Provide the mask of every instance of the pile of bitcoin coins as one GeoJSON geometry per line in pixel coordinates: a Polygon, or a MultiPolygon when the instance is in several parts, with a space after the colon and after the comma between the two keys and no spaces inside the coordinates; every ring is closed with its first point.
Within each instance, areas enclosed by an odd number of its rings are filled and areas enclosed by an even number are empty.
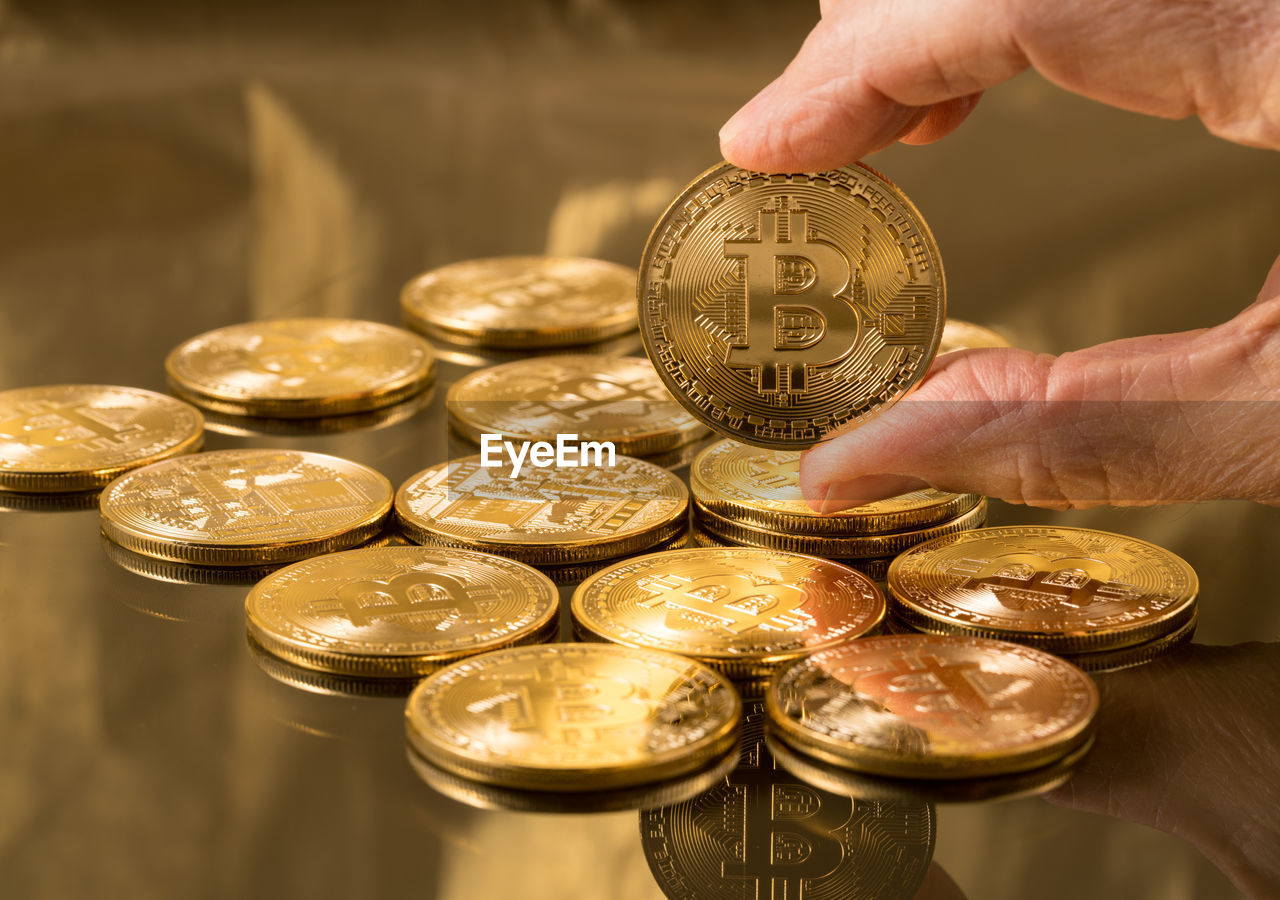
{"type": "MultiPolygon", "coordinates": [[[[814,512],[799,491],[799,452],[879,414],[921,381],[938,352],[1008,345],[999,334],[946,317],[941,257],[919,213],[888,180],[861,165],[814,175],[760,175],[721,165],[694,180],[656,224],[637,273],[597,260],[513,256],[454,263],[414,278],[400,296],[407,329],[348,319],[294,319],[231,325],[184,341],[163,364],[175,398],[127,387],[63,385],[0,392],[0,498],[15,506],[53,495],[98,506],[105,548],[120,565],[156,579],[252,583],[244,604],[250,650],[276,679],[313,690],[406,696],[405,740],[413,768],[436,789],[475,805],[525,809],[648,808],[642,827],[656,876],[675,897],[700,869],[670,857],[681,842],[696,844],[705,804],[732,804],[746,843],[776,789],[823,824],[831,865],[815,884],[879,883],[888,877],[857,836],[892,832],[897,864],[922,879],[934,846],[933,799],[977,799],[1060,785],[1090,745],[1099,698],[1088,672],[1139,664],[1189,641],[1195,627],[1196,575],[1182,559],[1143,541],[1080,528],[987,525],[985,497],[924,489],[830,514],[814,512]],[[308,450],[249,447],[201,452],[205,419],[229,437],[379,427],[417,414],[430,394],[437,358],[490,362],[447,385],[450,453],[396,485],[367,465],[308,450]],[[564,610],[557,585],[575,586],[564,610]]],[[[754,866],[729,856],[706,862],[717,871],[754,866]]]]}

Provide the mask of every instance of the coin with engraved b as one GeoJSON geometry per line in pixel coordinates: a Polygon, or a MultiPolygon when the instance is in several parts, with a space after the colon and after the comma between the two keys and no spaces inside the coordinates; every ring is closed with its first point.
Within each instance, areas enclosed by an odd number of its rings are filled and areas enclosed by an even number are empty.
{"type": "Polygon", "coordinates": [[[977,635],[1020,642],[1054,652],[1074,654],[1113,650],[1150,641],[1176,632],[1194,617],[1198,580],[1190,565],[1172,552],[1136,538],[1090,529],[1054,526],[1000,526],[940,537],[904,552],[889,568],[888,583],[895,613],[914,628],[933,633],[977,635]]]}
{"type": "Polygon", "coordinates": [[[218,328],[185,341],[168,355],[165,366],[171,388],[186,400],[217,413],[236,416],[287,418],[308,418],[364,412],[399,403],[427,388],[434,376],[434,356],[426,340],[406,330],[374,322],[336,318],[294,318],[245,323],[218,328]]]}
{"type": "Polygon", "coordinates": [[[762,678],[777,667],[807,654],[852,640],[878,629],[886,612],[881,591],[864,574],[829,560],[778,551],[743,548],[670,550],[616,562],[583,582],[572,596],[572,614],[577,626],[597,638],[629,646],[669,650],[697,659],[735,678],[762,678]]]}
{"type": "Polygon", "coordinates": [[[656,224],[643,253],[638,282],[640,329],[647,353],[672,394],[706,425],[740,442],[779,449],[803,449],[845,427],[864,422],[901,398],[925,376],[937,351],[945,318],[945,287],[938,247],[916,208],[889,180],[860,164],[820,173],[763,175],[723,163],[704,172],[684,189],[656,224]]]}
{"type": "Polygon", "coordinates": [[[99,500],[102,534],[128,550],[156,558],[200,565],[227,566],[291,562],[321,553],[351,548],[376,536],[391,509],[393,488],[383,475],[359,463],[309,451],[247,449],[214,451],[157,462],[121,476],[108,485],[99,500]]]}
{"type": "Polygon", "coordinates": [[[729,681],[704,665],[674,654],[602,644],[550,644],[497,650],[457,662],[428,677],[410,695],[406,708],[406,735],[412,748],[437,767],[475,781],[534,790],[594,791],[664,780],[701,769],[728,754],[735,746],[742,705],[729,681]]]}
{"type": "Polygon", "coordinates": [[[256,584],[245,600],[248,633],[262,648],[295,665],[327,672],[370,678],[404,678],[422,675],[461,657],[546,637],[558,626],[558,591],[546,576],[516,561],[465,550],[401,546],[352,550],[319,556],[282,568],[256,584]]]}
{"type": "Polygon", "coordinates": [[[967,778],[1028,770],[1047,765],[1091,741],[1099,697],[1092,679],[1078,668],[1044,651],[1006,642],[972,637],[921,635],[888,635],[856,641],[808,657],[775,674],[765,695],[770,724],[776,737],[794,750],[832,764],[873,774],[911,778],[967,778]]]}
{"type": "Polygon", "coordinates": [[[65,384],[21,388],[0,392],[0,490],[39,493],[68,493],[99,489],[124,472],[159,460],[197,451],[203,442],[203,420],[200,412],[188,404],[160,394],[138,388],[103,385],[65,384]]]}

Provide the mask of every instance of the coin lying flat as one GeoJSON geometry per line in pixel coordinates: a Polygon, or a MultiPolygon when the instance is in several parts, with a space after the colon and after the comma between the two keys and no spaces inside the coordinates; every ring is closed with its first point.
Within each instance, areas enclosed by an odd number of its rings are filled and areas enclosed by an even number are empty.
{"type": "Polygon", "coordinates": [[[650,463],[620,455],[613,466],[525,468],[514,478],[510,467],[484,467],[479,455],[433,466],[411,477],[396,493],[396,517],[404,534],[418,543],[479,549],[538,565],[573,565],[645,550],[675,537],[685,528],[688,492],[680,478],[650,463]]]}
{"type": "Polygon", "coordinates": [[[1036,768],[1053,762],[1089,740],[1099,700],[1097,690],[1089,676],[1057,656],[1025,646],[982,638],[926,635],[889,635],[856,641],[812,655],[775,675],[765,696],[775,736],[795,750],[827,762],[870,773],[896,777],[947,778],[987,776],[1036,768]]]}
{"type": "Polygon", "coordinates": [[[869,578],[845,566],[817,558],[769,550],[730,548],[673,550],[634,558],[612,565],[583,582],[572,596],[572,614],[577,625],[599,638],[619,644],[678,652],[707,664],[732,677],[757,678],[805,654],[852,640],[877,629],[885,616],[884,596],[869,578]]]}
{"type": "Polygon", "coordinates": [[[452,426],[477,443],[484,432],[522,440],[554,440],[557,434],[577,434],[581,440],[612,441],[618,454],[647,455],[668,451],[706,434],[706,430],[671,397],[649,361],[641,358],[564,355],[531,358],[474,372],[451,385],[445,401],[452,426]]]}
{"type": "Polygon", "coordinates": [[[119,477],[104,490],[100,502],[102,533],[125,549],[148,556],[201,565],[246,565],[292,561],[323,553],[350,548],[377,535],[393,503],[391,485],[383,475],[358,463],[312,452],[282,450],[252,449],[209,452],[157,462],[119,477]]]}
{"type": "Polygon", "coordinates": [[[799,534],[748,526],[716,514],[695,503],[696,522],[706,531],[733,544],[783,550],[831,558],[850,559],[881,558],[894,555],[936,537],[972,530],[983,525],[986,521],[988,506],[986,498],[979,498],[977,504],[957,517],[918,530],[848,536],[799,534]]]}
{"type": "Polygon", "coordinates": [[[246,598],[247,631],[264,648],[291,663],[318,670],[367,677],[401,678],[424,674],[461,657],[543,637],[550,627],[558,628],[558,591],[547,577],[514,560],[463,550],[405,546],[353,550],[321,556],[290,565],[259,582],[246,598]]]}
{"type": "Polygon", "coordinates": [[[763,449],[724,439],[701,451],[690,470],[690,491],[702,509],[743,526],[796,534],[838,536],[866,535],[918,529],[947,522],[974,508],[982,498],[975,494],[956,494],[930,489],[915,491],[831,514],[818,514],[806,504],[799,486],[799,452],[763,449]]]}
{"type": "Polygon", "coordinates": [[[814,444],[845,425],[862,422],[894,403],[924,377],[937,350],[945,317],[945,287],[937,245],[916,209],[889,180],[861,164],[821,173],[776,175],[748,172],[725,163],[711,168],[688,185],[655,226],[644,251],[639,278],[640,328],[646,351],[674,396],[704,423],[728,437],[759,446],[796,450],[814,444]]]}
{"type": "Polygon", "coordinates": [[[602,644],[551,644],[494,651],[458,662],[427,678],[410,696],[406,709],[406,731],[411,746],[431,763],[447,771],[478,781],[536,790],[601,790],[669,779],[697,770],[733,748],[742,705],[729,682],[706,666],[673,654],[602,644]]]}
{"type": "Polygon", "coordinates": [[[966,321],[952,318],[948,318],[945,323],[940,344],[937,353],[941,354],[963,349],[1003,348],[1012,347],[1011,342],[1002,335],[989,328],[966,321]]]}
{"type": "Polygon", "coordinates": [[[509,256],[456,262],[424,273],[407,283],[401,293],[401,308],[410,327],[455,342],[487,347],[524,349],[593,343],[636,329],[635,289],[636,275],[633,269],[600,260],[573,257],[509,256]]]}
{"type": "Polygon", "coordinates": [[[398,403],[423,390],[434,377],[434,359],[429,345],[420,337],[402,329],[373,322],[332,318],[298,318],[245,323],[216,329],[186,341],[171,352],[164,365],[173,391],[196,404],[222,414],[284,418],[304,418],[363,412],[398,403]]]}
{"type": "Polygon", "coordinates": [[[725,780],[701,796],[640,814],[640,829],[645,858],[660,889],[670,900],[743,900],[747,898],[839,898],[843,900],[906,900],[915,896],[930,866],[936,839],[936,813],[932,806],[918,801],[897,802],[853,799],[813,787],[776,765],[764,742],[764,714],[759,702],[744,702],[741,761],[725,780]]]}
{"type": "Polygon", "coordinates": [[[150,391],[130,387],[72,384],[22,388],[0,392],[0,490],[40,493],[69,493],[95,490],[129,469],[198,450],[203,442],[203,418],[191,405],[150,391]]]}
{"type": "Polygon", "coordinates": [[[1151,640],[1176,630],[1193,616],[1198,583],[1194,570],[1179,557],[1155,545],[1126,536],[1088,529],[1051,526],[1002,526],[942,537],[901,555],[890,568],[888,582],[895,613],[914,627],[929,632],[971,634],[1016,641],[1056,652],[1077,653],[1113,649],[1151,640]]]}

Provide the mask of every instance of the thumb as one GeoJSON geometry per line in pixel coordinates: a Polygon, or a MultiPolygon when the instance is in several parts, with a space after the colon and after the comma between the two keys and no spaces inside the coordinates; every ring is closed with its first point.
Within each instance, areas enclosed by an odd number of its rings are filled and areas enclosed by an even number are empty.
{"type": "Polygon", "coordinates": [[[943,355],[917,390],[875,418],[819,444],[801,457],[800,484],[807,501],[821,512],[833,512],[926,485],[950,491],[979,493],[1010,502],[1060,509],[1103,505],[1143,505],[1233,497],[1280,503],[1280,465],[1272,449],[1280,439],[1280,384],[1273,384],[1280,359],[1280,297],[1275,303],[1255,304],[1230,323],[1200,332],[1126,339],[1055,358],[1014,349],[967,350],[943,355]]]}

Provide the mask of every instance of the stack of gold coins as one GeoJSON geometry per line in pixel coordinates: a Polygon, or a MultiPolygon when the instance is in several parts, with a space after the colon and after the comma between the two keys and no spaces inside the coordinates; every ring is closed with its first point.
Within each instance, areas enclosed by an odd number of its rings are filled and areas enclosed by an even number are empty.
{"type": "Polygon", "coordinates": [[[703,664],[669,653],[603,644],[550,644],[492,651],[453,664],[428,677],[410,695],[406,709],[406,735],[412,750],[438,769],[470,781],[532,791],[601,791],[670,780],[716,765],[734,751],[742,704],[728,680],[703,664]]]}
{"type": "Polygon", "coordinates": [[[986,499],[974,494],[957,494],[925,489],[827,515],[816,514],[803,499],[799,485],[799,452],[763,449],[724,439],[701,452],[690,468],[690,484],[698,527],[713,539],[729,544],[784,550],[838,559],[878,580],[883,580],[894,555],[932,538],[980,527],[986,522],[986,499]]]}
{"type": "Polygon", "coordinates": [[[322,672],[366,678],[408,678],[420,676],[463,657],[508,646],[546,640],[558,633],[558,591],[548,578],[532,568],[509,559],[463,550],[403,546],[353,550],[324,555],[287,566],[263,579],[248,593],[245,608],[249,636],[262,648],[289,664],[322,672]]]}
{"type": "Polygon", "coordinates": [[[302,318],[247,323],[216,329],[186,341],[170,352],[165,364],[171,388],[177,395],[213,412],[226,415],[277,418],[307,418],[362,413],[398,404],[423,391],[434,378],[434,357],[429,345],[421,338],[405,330],[373,322],[346,319],[302,318]]]}
{"type": "Polygon", "coordinates": [[[203,416],[190,405],[166,396],[131,387],[73,384],[22,388],[0,392],[0,492],[55,494],[95,491],[128,470],[198,450],[203,442],[203,416]]]}
{"type": "Polygon", "coordinates": [[[290,562],[323,553],[350,548],[377,536],[392,507],[392,487],[383,475],[355,462],[306,451],[251,449],[209,452],[156,462],[121,476],[109,484],[100,497],[101,532],[113,542],[134,553],[165,560],[207,566],[249,566],[290,562]]]}
{"type": "Polygon", "coordinates": [[[1018,644],[984,638],[919,634],[875,636],[811,655],[774,675],[765,698],[773,737],[799,756],[873,775],[909,779],[967,779],[1041,770],[1082,751],[1091,743],[1099,696],[1091,678],[1077,667],[1051,654],[1018,644]]]}
{"type": "Polygon", "coordinates": [[[427,272],[411,280],[401,291],[401,306],[407,324],[425,334],[451,344],[520,351],[598,343],[636,329],[635,270],[601,260],[567,257],[511,256],[456,262],[427,272]]]}
{"type": "Polygon", "coordinates": [[[888,586],[895,615],[913,629],[936,634],[975,635],[1017,642],[1065,656],[1086,670],[1097,671],[1139,664],[1173,649],[1191,639],[1196,623],[1197,576],[1189,564],[1167,550],[1135,538],[1089,529],[1054,526],[1003,526],[943,537],[905,552],[889,567],[888,586]]]}
{"type": "Polygon", "coordinates": [[[831,561],[781,551],[743,548],[670,550],[613,563],[583,582],[572,595],[572,615],[580,636],[629,646],[678,652],[713,667],[736,680],[757,680],[808,653],[829,648],[877,631],[885,616],[885,599],[874,583],[862,573],[831,561]]]}
{"type": "Polygon", "coordinates": [[[501,555],[544,568],[560,582],[581,578],[592,564],[662,546],[684,537],[689,494],[682,481],[667,470],[642,460],[619,456],[613,465],[586,465],[575,467],[526,467],[516,474],[510,465],[486,466],[480,455],[435,465],[411,477],[398,491],[395,500],[396,517],[404,535],[421,544],[467,548],[501,555]]]}
{"type": "Polygon", "coordinates": [[[481,444],[487,435],[512,441],[555,441],[558,435],[572,435],[583,441],[611,442],[616,453],[644,457],[670,453],[707,434],[707,430],[677,403],[662,384],[649,360],[641,358],[564,355],[525,359],[477,371],[457,381],[448,391],[446,403],[451,426],[468,439],[481,444]]]}

